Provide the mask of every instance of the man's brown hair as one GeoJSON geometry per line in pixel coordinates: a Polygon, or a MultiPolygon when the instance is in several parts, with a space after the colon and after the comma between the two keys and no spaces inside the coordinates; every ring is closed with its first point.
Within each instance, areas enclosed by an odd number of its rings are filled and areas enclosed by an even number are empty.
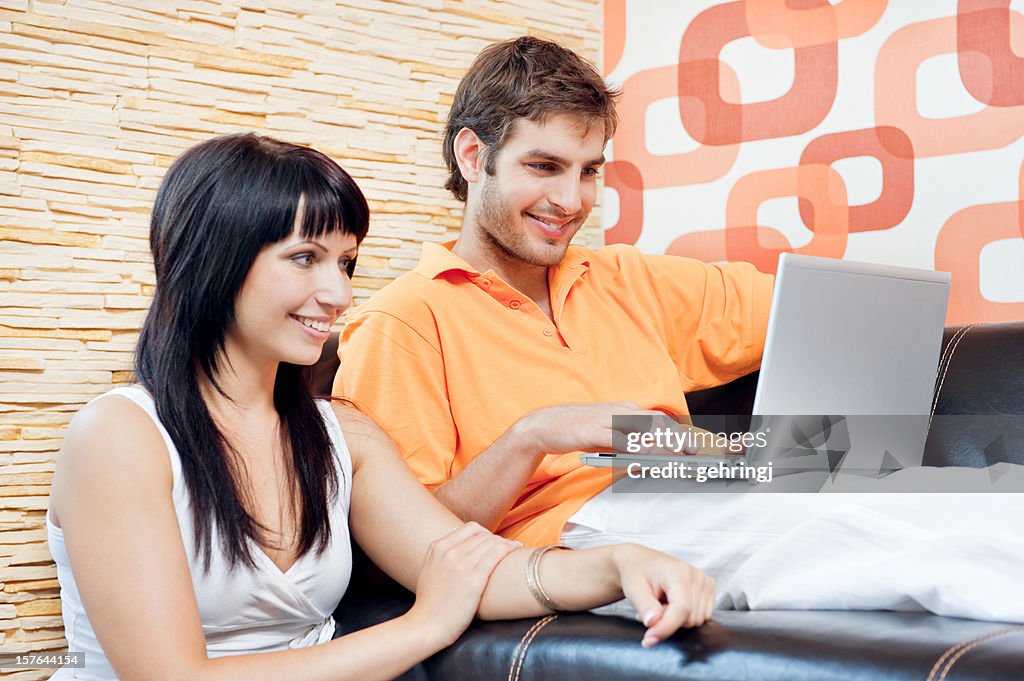
{"type": "Polygon", "coordinates": [[[608,87],[595,67],[572,51],[553,42],[528,36],[489,45],[480,53],[458,85],[445,129],[443,155],[450,173],[445,185],[459,200],[466,200],[468,186],[459,169],[453,147],[456,135],[464,128],[472,130],[486,146],[482,151],[485,172],[494,175],[494,155],[504,143],[516,119],[522,118],[541,123],[548,115],[567,114],[579,117],[585,126],[603,125],[605,141],[611,137],[618,122],[614,104],[619,91],[608,87]]]}

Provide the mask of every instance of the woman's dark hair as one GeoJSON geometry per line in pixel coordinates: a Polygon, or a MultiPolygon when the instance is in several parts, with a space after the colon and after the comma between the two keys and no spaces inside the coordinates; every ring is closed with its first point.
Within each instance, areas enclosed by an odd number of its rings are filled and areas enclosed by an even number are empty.
{"type": "MultiPolygon", "coordinates": [[[[351,177],[328,157],[312,149],[249,133],[220,136],[189,148],[173,163],[160,185],[152,212],[150,242],[156,274],[155,294],[139,338],[135,363],[137,378],[154,396],[157,413],[179,452],[183,475],[191,499],[197,550],[209,570],[215,527],[230,565],[255,565],[248,540],[265,541],[266,530],[246,507],[239,481],[238,459],[212,417],[200,393],[202,375],[220,392],[216,376],[224,364],[225,333],[235,318],[235,301],[259,250],[291,235],[302,197],[301,233],[306,239],[341,230],[361,241],[368,228],[369,211],[365,198],[351,177]]],[[[300,366],[281,362],[276,379],[273,400],[281,422],[281,435],[298,495],[299,553],[326,548],[331,534],[329,509],[340,490],[331,441],[300,366]]]]}

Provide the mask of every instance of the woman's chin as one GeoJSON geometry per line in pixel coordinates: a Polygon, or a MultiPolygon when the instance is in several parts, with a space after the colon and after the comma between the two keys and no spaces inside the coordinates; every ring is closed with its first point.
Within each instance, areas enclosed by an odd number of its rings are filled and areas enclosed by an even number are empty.
{"type": "Polygon", "coordinates": [[[309,348],[290,348],[288,352],[282,353],[279,357],[279,361],[285,363],[301,366],[311,366],[317,363],[321,357],[324,344],[322,342],[317,344],[307,344],[309,348]]]}
{"type": "Polygon", "coordinates": [[[314,356],[316,357],[306,356],[300,357],[294,356],[290,358],[283,359],[282,361],[291,364],[301,366],[314,366],[319,360],[321,355],[314,356]]]}

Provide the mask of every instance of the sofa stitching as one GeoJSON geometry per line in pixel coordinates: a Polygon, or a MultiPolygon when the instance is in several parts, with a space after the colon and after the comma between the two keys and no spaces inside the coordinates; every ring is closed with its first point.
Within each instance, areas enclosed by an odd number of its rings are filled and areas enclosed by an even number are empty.
{"type": "Polygon", "coordinates": [[[521,638],[514,651],[512,663],[507,677],[507,681],[513,681],[515,671],[519,658],[521,650],[527,638],[540,624],[544,620],[542,619],[533,623],[533,624],[521,638]]]}
{"type": "MultiPolygon", "coordinates": [[[[527,632],[521,640],[516,653],[516,659],[514,662],[514,676],[510,678],[514,681],[519,681],[519,679],[528,649],[539,631],[552,621],[557,619],[558,615],[549,615],[535,623],[533,627],[527,632]]],[[[510,677],[512,671],[510,669],[510,677]]]]}
{"type": "Polygon", "coordinates": [[[939,384],[936,389],[931,410],[931,415],[934,415],[945,379],[952,361],[952,357],[961,341],[976,324],[971,324],[960,328],[951,340],[948,349],[948,353],[944,353],[945,365],[943,368],[939,384]]]}
{"type": "MultiPolygon", "coordinates": [[[[950,351],[960,334],[964,332],[966,325],[958,327],[949,340],[942,349],[942,352],[937,366],[936,377],[936,383],[938,383],[938,379],[945,367],[949,356],[950,351]]],[[[933,400],[933,410],[934,408],[934,398],[933,400]]]]}
{"type": "Polygon", "coordinates": [[[958,328],[943,349],[937,368],[937,380],[936,391],[933,396],[932,411],[933,414],[937,405],[938,391],[938,384],[945,371],[948,361],[952,349],[958,341],[960,335],[966,331],[967,326],[965,325],[958,328]]]}
{"type": "Polygon", "coordinates": [[[931,669],[927,678],[926,681],[934,681],[934,677],[936,672],[946,661],[949,657],[969,642],[970,641],[961,641],[947,649],[944,653],[935,663],[931,669]]]}
{"type": "Polygon", "coordinates": [[[1000,637],[1024,631],[1024,625],[1017,625],[997,630],[971,640],[960,642],[948,649],[936,662],[925,681],[944,681],[958,660],[975,647],[1000,637]],[[935,673],[943,666],[942,672],[936,677],[935,673]]]}
{"type": "Polygon", "coordinates": [[[527,632],[522,637],[514,652],[512,664],[509,670],[508,681],[519,681],[522,666],[528,649],[537,633],[545,626],[559,616],[554,614],[545,617],[535,622],[527,632]]]}

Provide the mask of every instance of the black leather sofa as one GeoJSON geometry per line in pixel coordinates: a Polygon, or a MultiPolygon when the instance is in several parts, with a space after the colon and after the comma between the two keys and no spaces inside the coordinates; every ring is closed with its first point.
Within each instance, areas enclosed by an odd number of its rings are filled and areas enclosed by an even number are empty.
{"type": "MultiPolygon", "coordinates": [[[[811,611],[721,611],[705,627],[680,633],[650,650],[639,646],[644,627],[632,620],[584,613],[554,615],[538,619],[475,623],[455,644],[409,671],[402,679],[459,680],[575,680],[802,681],[1024,681],[1024,625],[956,619],[920,613],[811,611]]],[[[946,329],[933,406],[935,415],[960,415],[954,420],[934,419],[926,450],[925,464],[985,466],[1000,460],[1024,464],[1024,322],[964,326],[946,329]]],[[[411,604],[411,596],[363,560],[358,562],[352,585],[336,612],[339,636],[401,614],[411,604]]],[[[750,414],[757,377],[755,373],[722,387],[687,396],[696,422],[701,414],[750,414]]],[[[313,370],[313,388],[328,393],[336,366],[335,342],[326,347],[321,361],[313,370]]]]}

